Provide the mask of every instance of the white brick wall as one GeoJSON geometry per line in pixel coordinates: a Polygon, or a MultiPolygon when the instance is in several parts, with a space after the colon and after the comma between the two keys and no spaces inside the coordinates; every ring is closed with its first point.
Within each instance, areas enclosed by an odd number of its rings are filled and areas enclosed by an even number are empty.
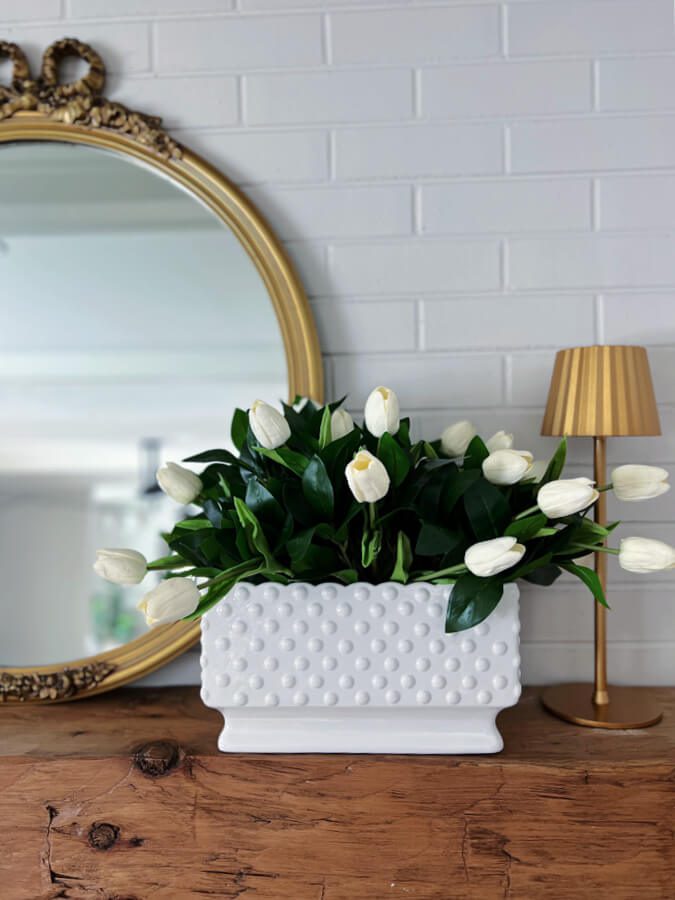
{"type": "MultiPolygon", "coordinates": [[[[505,426],[540,457],[550,452],[554,442],[537,434],[555,347],[596,341],[645,343],[650,348],[664,431],[663,438],[614,440],[609,446],[612,463],[641,460],[675,466],[675,35],[670,0],[210,0],[5,0],[0,5],[2,36],[25,44],[36,62],[46,43],[70,33],[94,44],[109,64],[111,94],[166,117],[178,135],[247,189],[277,230],[303,275],[322,336],[329,394],[350,393],[350,406],[358,410],[373,383],[391,383],[423,433],[434,435],[452,418],[469,415],[486,432],[505,426]]],[[[675,681],[675,577],[633,578],[611,566],[610,669],[616,680],[649,683],[675,681]]],[[[591,675],[592,604],[575,582],[566,579],[550,591],[527,589],[522,606],[525,678],[540,681],[591,675]]],[[[610,504],[610,513],[628,519],[627,529],[675,541],[675,492],[649,504],[610,504]]],[[[578,474],[590,467],[590,442],[577,440],[570,455],[578,474]]],[[[187,657],[161,679],[195,677],[194,661],[187,657]]]]}

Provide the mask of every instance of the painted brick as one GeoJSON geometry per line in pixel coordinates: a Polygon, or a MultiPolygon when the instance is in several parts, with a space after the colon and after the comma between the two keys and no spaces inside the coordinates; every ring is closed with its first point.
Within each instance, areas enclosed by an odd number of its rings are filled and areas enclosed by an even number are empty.
{"type": "MultiPolygon", "coordinates": [[[[568,345],[592,343],[594,339],[594,309],[593,296],[567,297],[532,297],[514,296],[459,298],[451,300],[425,300],[423,316],[424,328],[424,347],[429,350],[473,349],[480,348],[558,347],[568,345]]],[[[545,355],[550,367],[552,356],[550,349],[545,355]]]]}
{"type": "Polygon", "coordinates": [[[659,228],[668,229],[675,226],[675,175],[663,175],[641,176],[637,176],[600,178],[598,181],[599,215],[599,228],[604,229],[648,229],[659,228]]]}
{"type": "Polygon", "coordinates": [[[329,173],[328,139],[326,134],[318,131],[268,131],[234,131],[225,133],[210,133],[188,132],[175,135],[220,168],[231,178],[240,184],[250,184],[268,182],[320,181],[326,179],[329,173]]]}
{"type": "Polygon", "coordinates": [[[421,76],[422,94],[422,112],[425,117],[440,118],[455,116],[502,116],[537,113],[559,113],[582,112],[591,108],[591,67],[589,62],[573,61],[537,62],[499,63],[442,67],[423,70],[421,76]]]}
{"type": "Polygon", "coordinates": [[[416,304],[412,301],[385,301],[353,302],[314,301],[312,306],[316,319],[323,352],[346,354],[381,352],[386,353],[416,350],[416,304]]]}
{"type": "MultiPolygon", "coordinates": [[[[93,25],[87,24],[77,25],[77,38],[86,43],[91,43],[104,60],[107,72],[112,73],[120,73],[125,77],[150,70],[150,29],[146,23],[124,23],[106,22],[93,25]]],[[[64,24],[44,26],[33,26],[21,24],[10,24],[4,31],[3,39],[18,43],[26,53],[31,64],[33,72],[39,71],[40,60],[45,49],[54,42],[64,37],[64,24]]]]}
{"type": "Polygon", "coordinates": [[[521,239],[515,238],[510,241],[509,284],[514,289],[608,287],[675,284],[675,236],[655,234],[648,236],[597,236],[521,239]]]}
{"type": "Polygon", "coordinates": [[[666,0],[655,2],[640,0],[616,0],[612,2],[585,0],[578,2],[568,1],[561,3],[513,3],[508,6],[508,34],[509,50],[512,55],[547,55],[581,53],[602,53],[670,49],[675,48],[672,17],[672,5],[666,0]]]}
{"type": "Polygon", "coordinates": [[[600,110],[650,110],[671,109],[675,107],[675,94],[671,88],[675,77],[675,58],[670,57],[658,58],[643,57],[636,59],[603,60],[599,63],[598,96],[600,110]]]}
{"type": "Polygon", "coordinates": [[[61,0],[33,0],[29,5],[23,0],[4,0],[0,6],[0,23],[35,20],[58,19],[61,15],[61,0]]]}
{"type": "Polygon", "coordinates": [[[247,191],[250,197],[269,219],[279,235],[285,238],[320,237],[353,237],[358,235],[379,236],[405,235],[411,231],[412,221],[412,193],[410,187],[398,186],[347,188],[343,187],[291,189],[254,188],[247,191]]]}
{"type": "Polygon", "coordinates": [[[234,77],[197,76],[186,78],[181,77],[125,79],[117,90],[117,79],[110,81],[109,92],[117,101],[153,114],[161,115],[164,125],[169,128],[181,128],[207,126],[224,126],[236,123],[239,117],[237,84],[234,77]]]}
{"type": "Polygon", "coordinates": [[[244,88],[246,121],[252,124],[270,124],[304,122],[366,122],[407,119],[413,113],[413,82],[411,72],[406,70],[377,70],[372,72],[352,71],[337,71],[294,74],[254,75],[245,77],[244,88]]]}
{"type": "Polygon", "coordinates": [[[321,23],[319,16],[233,17],[170,21],[159,21],[156,26],[157,62],[158,71],[167,72],[219,70],[244,70],[250,68],[275,68],[287,66],[313,66],[322,62],[321,23]]]}
{"type": "Polygon", "coordinates": [[[419,241],[376,244],[352,244],[332,247],[328,256],[333,292],[351,294],[403,293],[480,290],[496,289],[499,285],[499,248],[496,241],[419,241]]]}
{"type": "Polygon", "coordinates": [[[604,335],[607,343],[636,343],[644,345],[675,344],[675,299],[672,292],[665,294],[642,294],[636,292],[631,294],[611,295],[603,297],[604,321],[604,335]]]}
{"type": "Polygon", "coordinates": [[[422,62],[427,64],[455,59],[495,56],[499,53],[500,32],[499,13],[497,5],[475,5],[452,8],[421,7],[413,9],[392,9],[381,11],[335,13],[331,18],[332,57],[336,63],[390,63],[392,59],[417,63],[422,62]]]}
{"type": "Polygon", "coordinates": [[[138,17],[150,16],[154,17],[169,16],[176,14],[224,13],[234,8],[234,0],[114,0],[114,3],[109,0],[67,0],[67,12],[70,18],[101,18],[133,16],[138,17]]]}
{"type": "Polygon", "coordinates": [[[338,131],[335,138],[337,178],[386,178],[467,174],[494,174],[503,170],[501,129],[495,124],[424,126],[364,128],[338,131]]]}
{"type": "Polygon", "coordinates": [[[552,231],[568,229],[589,229],[591,224],[591,188],[589,180],[576,179],[560,180],[538,180],[528,181],[508,180],[428,185],[421,188],[421,224],[423,233],[506,233],[514,231],[552,231]]]}
{"type": "Polygon", "coordinates": [[[675,117],[631,117],[574,119],[562,121],[515,123],[511,129],[511,148],[512,168],[514,172],[563,172],[670,167],[675,165],[675,117]]]}

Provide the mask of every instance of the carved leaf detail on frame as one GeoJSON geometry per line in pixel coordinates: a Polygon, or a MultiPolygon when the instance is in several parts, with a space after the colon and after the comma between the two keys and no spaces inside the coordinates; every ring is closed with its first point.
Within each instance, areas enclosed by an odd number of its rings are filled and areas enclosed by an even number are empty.
{"type": "Polygon", "coordinates": [[[116,666],[108,662],[100,661],[74,668],[67,667],[57,671],[45,673],[35,672],[17,675],[0,671],[0,703],[11,699],[20,701],[35,700],[62,700],[74,697],[78,693],[95,687],[116,670],[116,666]]]}

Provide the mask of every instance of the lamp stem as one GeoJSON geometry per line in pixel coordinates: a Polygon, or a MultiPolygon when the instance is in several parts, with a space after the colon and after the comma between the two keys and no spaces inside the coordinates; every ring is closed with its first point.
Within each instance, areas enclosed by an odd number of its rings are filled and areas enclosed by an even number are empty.
{"type": "MultiPolygon", "coordinates": [[[[595,674],[593,698],[593,703],[597,706],[605,706],[609,704],[609,700],[607,680],[607,647],[606,624],[606,608],[599,603],[595,601],[595,674]]],[[[606,437],[596,437],[594,439],[594,475],[596,484],[606,484],[606,437]]],[[[595,569],[604,593],[606,594],[607,574],[607,559],[605,553],[597,552],[595,556],[595,569]]],[[[606,493],[601,492],[595,506],[595,523],[606,526],[606,493]]]]}

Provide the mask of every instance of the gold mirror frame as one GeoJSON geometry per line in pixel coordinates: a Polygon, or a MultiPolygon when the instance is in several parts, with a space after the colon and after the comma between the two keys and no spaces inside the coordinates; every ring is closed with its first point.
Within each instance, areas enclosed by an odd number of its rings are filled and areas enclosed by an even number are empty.
{"type": "MultiPolygon", "coordinates": [[[[286,354],[290,397],[301,395],[323,400],[323,377],[320,348],[312,314],[301,283],[275,235],[250,201],[219,171],[195,153],[174,141],[161,127],[161,120],[129,109],[102,96],[106,68],[92,47],[70,38],[52,44],[44,53],[40,77],[32,79],[25,55],[17,45],[0,41],[0,59],[7,56],[14,64],[11,86],[0,86],[0,142],[43,141],[80,144],[123,154],[162,173],[201,200],[238,238],[255,265],[267,289],[279,323],[286,354]],[[65,57],[79,57],[89,64],[89,73],[75,83],[59,84],[58,66],[65,57]]],[[[146,675],[176,658],[200,639],[200,624],[181,622],[173,625],[161,626],[120,647],[60,666],[0,667],[0,706],[4,702],[55,702],[83,698],[116,688],[146,675]]]]}

